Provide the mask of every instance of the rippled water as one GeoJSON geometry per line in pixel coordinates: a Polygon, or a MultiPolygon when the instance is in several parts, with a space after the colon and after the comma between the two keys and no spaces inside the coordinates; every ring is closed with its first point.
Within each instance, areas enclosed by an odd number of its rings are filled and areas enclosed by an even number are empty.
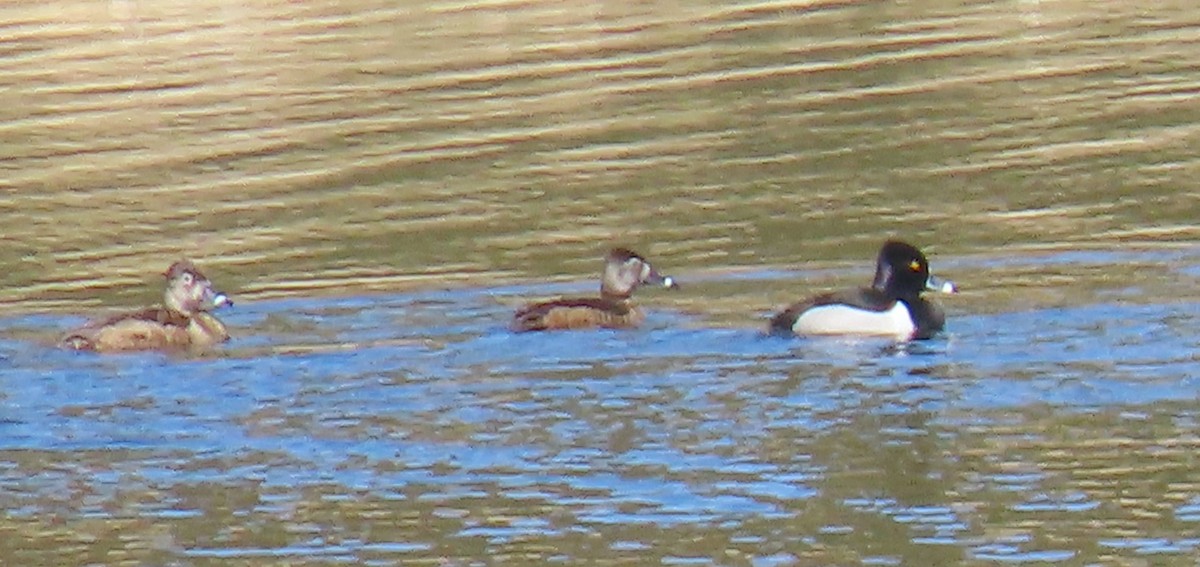
{"type": "Polygon", "coordinates": [[[490,283],[579,272],[611,244],[630,245],[674,266],[702,268],[775,265],[868,257],[886,235],[901,234],[941,253],[1197,239],[1191,185],[1199,168],[1194,151],[1200,108],[1190,102],[1200,82],[1192,51],[1198,15],[1188,2],[1160,2],[1149,8],[1121,1],[871,3],[545,2],[391,2],[100,2],[79,0],[46,6],[17,2],[0,6],[0,23],[11,37],[0,52],[0,147],[5,153],[0,209],[9,244],[0,251],[3,308],[77,308],[80,302],[134,301],[145,275],[184,254],[221,268],[228,286],[255,297],[425,288],[446,283],[490,283]]]}
{"type": "Polygon", "coordinates": [[[73,1],[0,4],[0,211],[5,243],[0,250],[0,564],[515,564],[925,565],[969,563],[1192,564],[1200,543],[1195,284],[1200,268],[1194,185],[1200,75],[1194,49],[1200,14],[1190,2],[967,1],[895,2],[319,1],[73,1]],[[770,312],[811,293],[868,281],[875,249],[889,235],[907,238],[928,251],[934,271],[957,281],[964,293],[945,299],[949,331],[935,340],[902,346],[874,340],[785,340],[761,334],[770,312]],[[161,269],[186,254],[239,302],[224,314],[235,340],[208,356],[74,354],[50,348],[57,335],[94,314],[155,300],[161,269]],[[593,291],[601,253],[613,244],[632,246],[685,284],[679,292],[643,291],[649,324],[639,331],[511,335],[504,324],[524,299],[593,291]]]}
{"type": "MultiPolygon", "coordinates": [[[[515,335],[503,329],[512,305],[527,297],[590,291],[592,283],[572,283],[360,296],[337,300],[288,299],[241,304],[226,317],[237,338],[218,356],[190,359],[155,354],[104,356],[63,352],[12,339],[0,343],[4,400],[0,481],[10,535],[0,552],[25,565],[81,561],[418,563],[533,562],[784,564],[1019,562],[1191,561],[1198,545],[1195,452],[1200,366],[1193,355],[1200,303],[1125,302],[1137,288],[1114,286],[1105,301],[974,314],[951,297],[949,333],[933,341],[898,346],[882,340],[786,339],[764,336],[761,314],[748,314],[743,326],[715,326],[702,315],[664,308],[667,292],[641,294],[651,312],[646,329],[629,332],[594,331],[515,335]]],[[[702,294],[723,286],[761,287],[781,278],[795,286],[825,275],[863,276],[864,268],[694,275],[684,293],[702,294]]],[[[1125,254],[1088,253],[1007,260],[1006,269],[1080,272],[1125,262],[1125,254]]],[[[19,335],[75,324],[74,317],[32,316],[7,319],[2,330],[19,335]]],[[[1194,272],[1200,268],[1200,249],[1137,252],[1136,257],[1194,272]]],[[[986,271],[996,258],[946,258],[950,275],[986,271]]]]}

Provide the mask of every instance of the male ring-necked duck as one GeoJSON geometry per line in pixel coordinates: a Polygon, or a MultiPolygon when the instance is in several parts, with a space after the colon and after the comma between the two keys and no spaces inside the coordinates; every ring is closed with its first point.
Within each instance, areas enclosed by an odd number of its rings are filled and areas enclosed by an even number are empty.
{"type": "Polygon", "coordinates": [[[510,324],[511,329],[516,332],[591,328],[632,328],[640,325],[646,316],[631,300],[632,293],[641,284],[660,285],[669,288],[679,288],[673,278],[661,275],[642,257],[628,249],[617,248],[610,251],[606,257],[599,298],[566,298],[526,305],[515,313],[510,324]]]}
{"type": "Polygon", "coordinates": [[[92,322],[65,335],[60,343],[64,348],[102,352],[121,351],[182,349],[203,349],[228,340],[229,336],[224,325],[208,311],[232,303],[226,295],[213,289],[211,282],[187,259],[172,264],[165,274],[167,282],[163,305],[123,314],[92,322]]]}
{"type": "Polygon", "coordinates": [[[943,328],[945,317],[941,308],[920,296],[924,290],[952,293],[956,291],[954,284],[931,277],[926,257],[915,246],[892,239],[883,245],[878,255],[873,283],[868,287],[823,294],[793,305],[774,316],[770,322],[770,331],[774,334],[825,335],[864,335],[891,336],[902,340],[930,338],[943,328]]]}

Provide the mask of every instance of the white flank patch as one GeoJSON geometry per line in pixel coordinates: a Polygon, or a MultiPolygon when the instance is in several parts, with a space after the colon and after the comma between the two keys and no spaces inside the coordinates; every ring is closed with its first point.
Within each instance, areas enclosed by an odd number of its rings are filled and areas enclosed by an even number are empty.
{"type": "Polygon", "coordinates": [[[860,309],[844,305],[825,305],[808,309],[797,319],[792,328],[795,333],[803,335],[861,335],[892,336],[902,339],[910,338],[916,329],[909,311],[904,303],[897,301],[891,309],[879,312],[860,309]]]}

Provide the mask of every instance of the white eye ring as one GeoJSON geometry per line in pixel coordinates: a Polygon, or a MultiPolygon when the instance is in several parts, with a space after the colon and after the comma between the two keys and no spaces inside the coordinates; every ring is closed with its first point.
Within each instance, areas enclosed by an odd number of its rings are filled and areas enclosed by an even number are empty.
{"type": "Polygon", "coordinates": [[[182,277],[182,281],[186,284],[191,284],[194,280],[194,276],[190,273],[185,272],[182,277]]]}

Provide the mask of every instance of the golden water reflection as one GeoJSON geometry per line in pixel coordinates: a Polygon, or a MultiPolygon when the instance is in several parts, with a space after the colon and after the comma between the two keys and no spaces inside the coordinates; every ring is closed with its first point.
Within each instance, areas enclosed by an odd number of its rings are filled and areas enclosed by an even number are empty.
{"type": "Polygon", "coordinates": [[[0,92],[0,143],[8,154],[0,203],[8,238],[2,296],[10,309],[25,310],[142,292],[145,278],[178,255],[194,256],[247,297],[334,290],[338,293],[591,272],[599,251],[616,242],[637,246],[667,265],[699,269],[867,257],[883,236],[902,234],[941,254],[1101,243],[1193,241],[1196,109],[1187,103],[1200,81],[1190,58],[1195,14],[1186,3],[1158,3],[1150,9],[1113,2],[945,2],[885,6],[872,2],[718,3],[505,2],[501,3],[281,2],[113,2],[6,4],[0,14],[11,38],[0,71],[10,87],[0,92]]]}
{"type": "MultiPolygon", "coordinates": [[[[1193,298],[1198,126],[1197,10],[1191,2],[1132,3],[1118,0],[637,2],[520,0],[471,2],[70,0],[0,3],[0,222],[0,308],[6,312],[79,311],[155,300],[158,274],[179,255],[191,256],[237,300],[340,296],[595,276],[603,249],[618,243],[636,248],[686,283],[678,295],[646,293],[645,302],[690,330],[762,327],[764,314],[808,292],[865,281],[880,240],[901,235],[928,250],[935,270],[958,281],[965,293],[944,301],[958,326],[1014,340],[976,317],[1082,305],[1175,305],[1193,298]],[[797,279],[728,277],[777,268],[807,270],[797,279]],[[1082,261],[1043,261],[1072,249],[1099,253],[1082,261]]],[[[395,339],[405,369],[379,377],[368,362],[354,378],[319,368],[329,343],[358,346],[326,324],[320,316],[263,315],[231,357],[164,366],[213,373],[212,381],[167,383],[156,398],[139,389],[110,403],[94,401],[141,376],[113,361],[85,370],[34,366],[13,350],[0,400],[38,400],[21,387],[58,392],[81,384],[81,399],[47,412],[54,442],[86,434],[69,426],[143,432],[147,421],[185,429],[156,432],[193,449],[4,448],[0,555],[21,564],[393,561],[446,565],[449,557],[644,565],[700,557],[734,565],[983,562],[994,549],[1072,551],[1025,558],[1089,563],[1183,557],[1195,545],[1194,406],[1179,401],[1065,414],[1043,400],[931,414],[905,398],[907,380],[949,401],[1000,373],[1047,396],[1067,387],[1102,390],[1110,377],[1133,390],[1161,386],[1154,364],[1189,367],[1187,359],[1091,360],[1057,383],[1052,369],[954,359],[931,368],[873,359],[860,365],[810,365],[755,355],[622,365],[587,361],[549,377],[501,371],[453,348],[467,334],[486,343],[492,319],[424,341],[395,339]],[[456,459],[416,463],[333,451],[306,461],[276,450],[205,448],[209,432],[188,428],[228,428],[254,441],[347,441],[428,442],[434,448],[537,446],[533,470],[470,469],[456,459]],[[692,521],[579,484],[579,461],[622,480],[717,488],[700,496],[770,509],[692,521]],[[674,365],[729,388],[670,383],[622,398],[579,400],[569,395],[585,372],[624,386],[674,365]],[[653,457],[666,443],[682,453],[763,467],[765,479],[739,469],[675,469],[624,458],[641,446],[653,457]],[[453,399],[420,412],[365,412],[360,406],[404,387],[453,399]],[[230,423],[199,413],[192,404],[212,390],[218,410],[250,396],[267,402],[230,423]],[[815,378],[831,382],[804,395],[853,398],[830,409],[787,398],[815,378]],[[343,387],[368,387],[349,416],[335,402],[343,387]],[[320,346],[297,341],[272,351],[271,335],[320,334],[320,346]],[[472,421],[453,413],[499,409],[519,418],[472,421]],[[565,393],[523,414],[538,387],[565,393]],[[54,371],[69,374],[70,386],[27,378],[54,371]],[[1157,534],[1185,550],[1165,552],[1146,542],[1157,534]],[[564,422],[585,432],[561,442],[553,436],[564,422]],[[738,379],[765,392],[741,399],[738,379]],[[308,389],[295,395],[274,394],[294,382],[308,389]],[[421,376],[422,363],[456,361],[421,376]],[[833,425],[791,428],[797,419],[833,425]]],[[[1186,334],[1188,315],[1156,314],[1145,342],[1186,334]]],[[[425,310],[419,331],[464,315],[425,310]]],[[[510,296],[470,304],[492,317],[510,296]]],[[[408,308],[383,320],[408,332],[408,308]]]]}

